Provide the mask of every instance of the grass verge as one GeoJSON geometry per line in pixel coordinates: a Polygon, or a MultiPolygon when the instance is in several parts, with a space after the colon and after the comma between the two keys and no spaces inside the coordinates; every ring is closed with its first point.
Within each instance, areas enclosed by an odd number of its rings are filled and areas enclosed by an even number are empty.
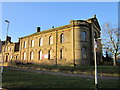
{"type": "MultiPolygon", "coordinates": [[[[7,70],[5,67],[3,77],[3,88],[87,88],[94,89],[94,80],[90,79],[84,79],[76,77],[72,77],[60,76],[55,76],[43,74],[34,73],[30,72],[19,71],[15,70],[14,71],[12,70],[7,70]]],[[[118,88],[118,81],[114,80],[110,81],[111,80],[98,80],[99,86],[99,88],[118,88]]]]}
{"type": "MultiPolygon", "coordinates": [[[[45,65],[31,64],[20,64],[15,66],[16,67],[27,68],[31,68],[39,70],[49,71],[60,72],[75,73],[86,74],[90,74],[94,75],[94,66],[74,66],[76,67],[72,66],[53,66],[45,65]]],[[[117,67],[113,66],[98,66],[98,73],[99,75],[110,76],[119,76],[120,74],[119,69],[120,71],[120,67],[116,66],[117,67]]]]}

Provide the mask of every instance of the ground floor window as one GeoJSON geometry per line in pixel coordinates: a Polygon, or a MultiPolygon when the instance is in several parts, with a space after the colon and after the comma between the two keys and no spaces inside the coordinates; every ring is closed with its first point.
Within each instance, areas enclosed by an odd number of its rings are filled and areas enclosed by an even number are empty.
{"type": "Polygon", "coordinates": [[[23,60],[26,60],[26,52],[24,52],[23,55],[23,60]]]}
{"type": "Polygon", "coordinates": [[[87,54],[85,46],[83,49],[82,47],[82,58],[85,59],[87,58],[87,54]]]}
{"type": "Polygon", "coordinates": [[[63,49],[61,49],[60,52],[60,59],[63,59],[63,49]]]}
{"type": "Polygon", "coordinates": [[[53,52],[51,48],[48,52],[48,59],[53,59],[53,52]]]}
{"type": "Polygon", "coordinates": [[[39,58],[37,59],[42,60],[42,52],[43,54],[42,50],[40,51],[39,52],[39,58]]]}
{"type": "Polygon", "coordinates": [[[33,50],[31,53],[30,51],[30,60],[33,60],[34,56],[33,50]]]}

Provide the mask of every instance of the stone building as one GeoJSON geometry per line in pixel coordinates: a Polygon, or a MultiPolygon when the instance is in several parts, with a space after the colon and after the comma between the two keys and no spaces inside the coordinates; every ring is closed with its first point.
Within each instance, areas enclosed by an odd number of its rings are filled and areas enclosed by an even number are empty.
{"type": "Polygon", "coordinates": [[[100,30],[101,30],[97,19],[95,15],[94,17],[87,20],[72,20],[71,19],[70,24],[63,26],[54,28],[54,27],[48,30],[42,31],[41,32],[40,27],[37,27],[37,32],[27,36],[19,38],[19,42],[18,44],[14,43],[8,43],[7,46],[13,46],[14,50],[14,52],[11,51],[9,55],[10,56],[16,56],[18,57],[13,59],[15,59],[25,63],[35,63],[39,64],[56,65],[92,65],[94,62],[94,37],[97,43],[97,55],[99,56],[97,59],[99,63],[101,59],[102,49],[100,37],[100,30]],[[15,51],[15,47],[16,45],[17,49],[19,45],[19,49],[16,50],[18,51],[15,51]]]}
{"type": "Polygon", "coordinates": [[[1,62],[3,58],[4,62],[11,62],[13,60],[17,60],[19,56],[19,42],[14,43],[12,42],[11,41],[11,37],[7,36],[7,37],[6,41],[2,41],[2,52],[0,54],[0,60],[1,62]],[[6,45],[6,46],[5,47],[5,45],[6,45]]]}

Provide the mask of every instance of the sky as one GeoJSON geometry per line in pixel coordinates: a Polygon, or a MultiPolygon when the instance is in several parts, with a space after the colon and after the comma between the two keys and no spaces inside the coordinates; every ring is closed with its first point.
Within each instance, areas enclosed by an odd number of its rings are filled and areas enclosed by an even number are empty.
{"type": "Polygon", "coordinates": [[[9,26],[9,30],[8,35],[12,37],[12,41],[15,42],[19,41],[18,40],[18,38],[26,36],[32,34],[36,32],[36,27],[40,26],[42,31],[53,28],[52,27],[52,26],[56,27],[63,26],[69,24],[71,20],[85,20],[91,18],[96,14],[98,20],[101,27],[106,23],[108,22],[114,25],[117,25],[118,23],[118,2],[2,2],[2,34],[0,37],[3,40],[5,40],[5,38],[7,27],[7,23],[3,20],[8,20],[10,21],[9,26]]]}

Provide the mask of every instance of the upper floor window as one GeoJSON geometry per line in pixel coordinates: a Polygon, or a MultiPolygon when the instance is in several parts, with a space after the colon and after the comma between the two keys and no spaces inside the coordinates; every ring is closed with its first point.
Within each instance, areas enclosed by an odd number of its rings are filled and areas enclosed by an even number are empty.
{"type": "Polygon", "coordinates": [[[41,49],[39,52],[39,60],[42,60],[42,53],[43,53],[41,49]]]}
{"type": "Polygon", "coordinates": [[[94,38],[97,38],[97,34],[98,33],[94,32],[94,38]]]}
{"type": "Polygon", "coordinates": [[[24,48],[26,48],[26,41],[24,41],[23,49],[24,48]]]}
{"type": "Polygon", "coordinates": [[[82,49],[82,58],[85,59],[87,58],[87,52],[85,47],[83,48],[82,49]]]}
{"type": "Polygon", "coordinates": [[[12,47],[10,47],[10,52],[12,49],[12,47]]]}
{"type": "Polygon", "coordinates": [[[31,47],[34,47],[34,40],[31,40],[31,47]]]}
{"type": "Polygon", "coordinates": [[[61,49],[60,52],[60,59],[63,59],[63,49],[61,49]]]}
{"type": "Polygon", "coordinates": [[[82,41],[86,41],[86,32],[84,30],[81,34],[81,37],[82,41]]]}
{"type": "Polygon", "coordinates": [[[42,46],[43,44],[43,38],[40,38],[39,41],[39,46],[42,46]]]}
{"type": "Polygon", "coordinates": [[[23,55],[23,60],[26,60],[26,52],[24,52],[23,55]]]}
{"type": "Polygon", "coordinates": [[[31,52],[30,53],[30,60],[33,60],[34,55],[33,51],[31,52]]]}
{"type": "Polygon", "coordinates": [[[5,51],[7,51],[7,47],[5,47],[5,51]]]}
{"type": "Polygon", "coordinates": [[[64,43],[64,35],[63,32],[60,36],[60,43],[64,43]]]}
{"type": "Polygon", "coordinates": [[[48,52],[48,59],[53,59],[53,53],[51,48],[48,52]]]}
{"type": "Polygon", "coordinates": [[[52,44],[53,44],[53,36],[50,36],[49,39],[49,45],[52,44]]]}

